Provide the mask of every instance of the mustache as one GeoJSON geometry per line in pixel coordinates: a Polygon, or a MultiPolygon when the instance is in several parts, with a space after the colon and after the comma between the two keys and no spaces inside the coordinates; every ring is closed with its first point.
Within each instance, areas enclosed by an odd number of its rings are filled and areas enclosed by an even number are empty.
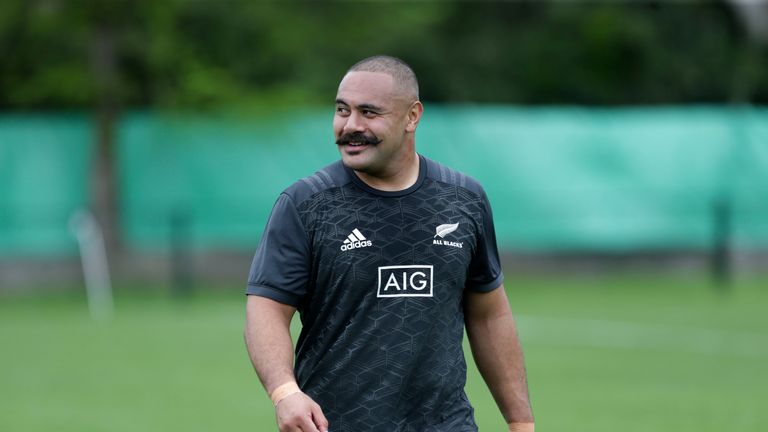
{"type": "Polygon", "coordinates": [[[336,142],[337,145],[344,145],[348,144],[352,142],[358,142],[363,144],[376,145],[380,143],[381,141],[377,136],[373,135],[367,135],[361,132],[354,132],[350,133],[344,134],[337,139],[336,142]]]}

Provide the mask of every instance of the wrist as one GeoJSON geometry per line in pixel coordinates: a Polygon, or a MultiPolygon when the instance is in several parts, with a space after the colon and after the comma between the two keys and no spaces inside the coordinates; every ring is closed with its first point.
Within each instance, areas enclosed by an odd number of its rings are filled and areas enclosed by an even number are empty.
{"type": "Polygon", "coordinates": [[[275,408],[278,404],[278,403],[287,397],[292,395],[301,391],[298,385],[295,381],[289,381],[275,388],[270,394],[270,398],[275,408]]]}
{"type": "Polygon", "coordinates": [[[508,422],[508,428],[509,432],[534,432],[534,422],[527,422],[523,423],[519,422],[508,422]]]}

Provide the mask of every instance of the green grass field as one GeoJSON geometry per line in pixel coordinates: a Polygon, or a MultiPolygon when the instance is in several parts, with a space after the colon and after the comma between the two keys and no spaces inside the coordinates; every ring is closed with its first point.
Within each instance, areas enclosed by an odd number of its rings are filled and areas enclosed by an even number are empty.
{"type": "MultiPolygon", "coordinates": [[[[538,431],[670,431],[681,432],[768,431],[768,279],[741,280],[726,294],[715,292],[704,278],[633,276],[573,277],[510,277],[506,283],[526,353],[530,387],[538,431]]],[[[117,292],[115,319],[104,325],[90,321],[82,294],[0,297],[0,432],[166,431],[276,431],[272,408],[248,362],[242,338],[244,296],[241,287],[204,293],[179,302],[144,289],[140,295],[124,287],[117,292]]],[[[501,417],[469,357],[468,391],[481,431],[505,431],[501,417]]]]}

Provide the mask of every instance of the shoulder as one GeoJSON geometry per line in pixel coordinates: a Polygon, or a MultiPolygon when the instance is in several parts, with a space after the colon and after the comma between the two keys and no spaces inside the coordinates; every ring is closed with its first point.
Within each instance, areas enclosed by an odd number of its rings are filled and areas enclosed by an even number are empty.
{"type": "Polygon", "coordinates": [[[472,177],[452,168],[446,166],[429,158],[422,156],[427,166],[427,177],[434,181],[455,186],[461,188],[474,195],[481,197],[485,197],[485,192],[481,184],[477,180],[472,177]]]}
{"type": "Polygon", "coordinates": [[[287,196],[297,205],[323,192],[336,188],[341,187],[352,181],[340,160],[326,166],[309,176],[299,179],[283,191],[282,194],[287,196]]]}

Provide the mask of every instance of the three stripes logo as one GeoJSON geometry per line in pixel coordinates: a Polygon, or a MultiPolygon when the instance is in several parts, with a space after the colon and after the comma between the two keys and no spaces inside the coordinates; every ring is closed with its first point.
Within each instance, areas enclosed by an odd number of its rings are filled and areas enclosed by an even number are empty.
{"type": "Polygon", "coordinates": [[[344,251],[371,246],[372,246],[372,241],[366,239],[366,237],[356,228],[352,230],[341,246],[341,250],[344,251]]]}

